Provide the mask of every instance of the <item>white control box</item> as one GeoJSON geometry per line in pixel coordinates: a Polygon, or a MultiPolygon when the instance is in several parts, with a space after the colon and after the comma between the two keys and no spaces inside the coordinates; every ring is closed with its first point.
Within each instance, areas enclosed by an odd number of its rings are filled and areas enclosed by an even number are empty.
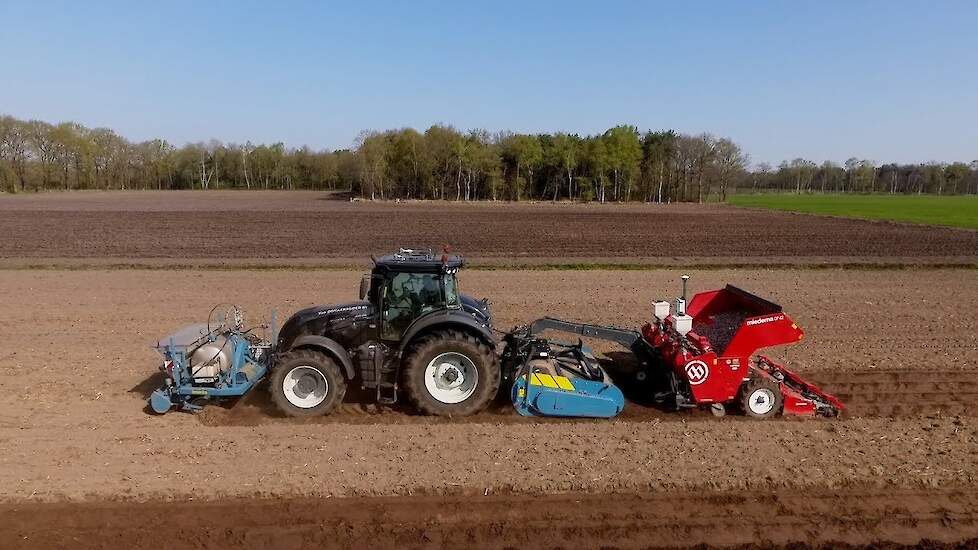
{"type": "Polygon", "coordinates": [[[684,337],[691,331],[693,318],[690,316],[683,314],[677,314],[673,316],[673,324],[676,331],[680,336],[684,337]]]}
{"type": "Polygon", "coordinates": [[[654,317],[660,322],[664,321],[668,317],[670,313],[670,303],[667,301],[657,301],[653,303],[654,317]]]}

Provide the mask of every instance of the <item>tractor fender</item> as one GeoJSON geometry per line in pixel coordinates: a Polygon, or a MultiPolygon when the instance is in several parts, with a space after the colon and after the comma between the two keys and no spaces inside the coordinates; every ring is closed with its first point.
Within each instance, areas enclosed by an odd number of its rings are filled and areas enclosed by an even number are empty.
{"type": "Polygon", "coordinates": [[[354,368],[348,352],[339,343],[334,340],[324,336],[312,335],[304,335],[295,339],[289,349],[306,348],[317,348],[325,351],[340,363],[348,380],[354,378],[354,368]]]}
{"type": "Polygon", "coordinates": [[[492,347],[496,347],[496,341],[491,328],[481,323],[476,319],[460,310],[456,311],[452,310],[448,312],[442,311],[433,312],[418,319],[403,333],[399,350],[402,354],[419,334],[438,328],[456,328],[468,332],[473,332],[492,347]]]}

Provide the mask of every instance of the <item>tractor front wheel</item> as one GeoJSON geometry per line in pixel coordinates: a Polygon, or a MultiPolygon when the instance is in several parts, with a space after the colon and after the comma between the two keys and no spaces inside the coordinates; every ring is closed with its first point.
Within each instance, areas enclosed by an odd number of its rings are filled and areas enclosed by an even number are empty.
{"type": "Polygon", "coordinates": [[[270,380],[271,399],[284,414],[295,417],[324,415],[333,411],[342,401],[346,391],[346,382],[340,370],[332,359],[324,353],[308,349],[301,349],[285,353],[278,360],[270,380]]]}
{"type": "Polygon", "coordinates": [[[463,416],[473,414],[484,409],[496,395],[500,382],[500,369],[494,353],[491,348],[475,337],[458,331],[445,331],[422,337],[412,348],[402,367],[402,383],[410,400],[421,413],[440,416],[463,416]]]}
{"type": "Polygon", "coordinates": [[[755,376],[746,382],[741,389],[740,400],[741,408],[746,416],[764,419],[772,417],[780,413],[783,407],[783,397],[777,383],[765,377],[755,376]]]}

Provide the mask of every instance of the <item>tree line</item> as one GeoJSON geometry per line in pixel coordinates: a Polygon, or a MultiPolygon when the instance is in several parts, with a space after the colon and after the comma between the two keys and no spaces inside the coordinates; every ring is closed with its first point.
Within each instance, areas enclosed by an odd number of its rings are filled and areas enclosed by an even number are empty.
{"type": "Polygon", "coordinates": [[[660,201],[704,201],[712,188],[722,193],[746,173],[748,158],[732,140],[708,135],[689,136],[670,131],[649,131],[642,133],[635,126],[619,125],[599,135],[585,136],[563,133],[529,135],[505,132],[492,134],[479,129],[464,133],[448,126],[432,126],[423,133],[409,128],[360,134],[355,149],[361,168],[356,184],[358,193],[371,198],[408,198],[462,200],[504,200],[660,201]]]}
{"type": "Polygon", "coordinates": [[[334,189],[348,186],[354,176],[352,152],[313,151],[308,148],[288,149],[281,143],[270,145],[207,143],[193,143],[178,147],[162,139],[134,143],[106,128],[92,129],[70,122],[55,125],[36,120],[23,121],[3,115],[0,119],[0,189],[8,192],[62,189],[221,189],[225,188],[272,189],[334,189]]]}
{"type": "Polygon", "coordinates": [[[871,161],[851,158],[842,165],[827,161],[820,164],[804,159],[798,158],[788,162],[783,162],[775,169],[769,164],[761,163],[748,175],[747,180],[741,183],[741,190],[773,190],[798,193],[849,193],[930,194],[978,194],[978,159],[970,162],[907,164],[888,163],[878,166],[871,161]]]}
{"type": "Polygon", "coordinates": [[[410,128],[362,132],[351,149],[333,151],[248,143],[197,142],[178,147],[162,139],[134,143],[106,128],[93,129],[71,122],[56,124],[4,116],[0,118],[0,190],[10,192],[62,189],[306,189],[350,191],[355,196],[374,199],[639,201],[658,202],[724,200],[729,192],[746,189],[809,192],[978,193],[978,164],[882,165],[852,159],[843,166],[797,159],[774,168],[763,163],[749,170],[750,159],[733,140],[708,134],[688,135],[671,131],[641,131],[633,125],[618,125],[598,135],[493,133],[482,130],[463,132],[450,126],[435,125],[422,132],[410,128]]]}

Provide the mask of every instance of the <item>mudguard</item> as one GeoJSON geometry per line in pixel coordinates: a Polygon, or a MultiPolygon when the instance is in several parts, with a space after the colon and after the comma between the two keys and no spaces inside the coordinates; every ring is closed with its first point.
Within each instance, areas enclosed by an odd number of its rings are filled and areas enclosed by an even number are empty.
{"type": "Polygon", "coordinates": [[[491,328],[481,323],[471,315],[459,310],[441,310],[432,312],[417,319],[409,326],[402,336],[400,350],[404,352],[416,336],[436,327],[452,328],[453,326],[468,332],[475,332],[488,344],[495,347],[496,341],[492,332],[491,328]]]}
{"type": "Polygon", "coordinates": [[[340,362],[345,374],[348,379],[352,379],[355,373],[351,358],[346,350],[339,343],[334,340],[324,336],[312,335],[304,335],[295,339],[289,349],[294,349],[306,347],[321,348],[340,362]]]}

